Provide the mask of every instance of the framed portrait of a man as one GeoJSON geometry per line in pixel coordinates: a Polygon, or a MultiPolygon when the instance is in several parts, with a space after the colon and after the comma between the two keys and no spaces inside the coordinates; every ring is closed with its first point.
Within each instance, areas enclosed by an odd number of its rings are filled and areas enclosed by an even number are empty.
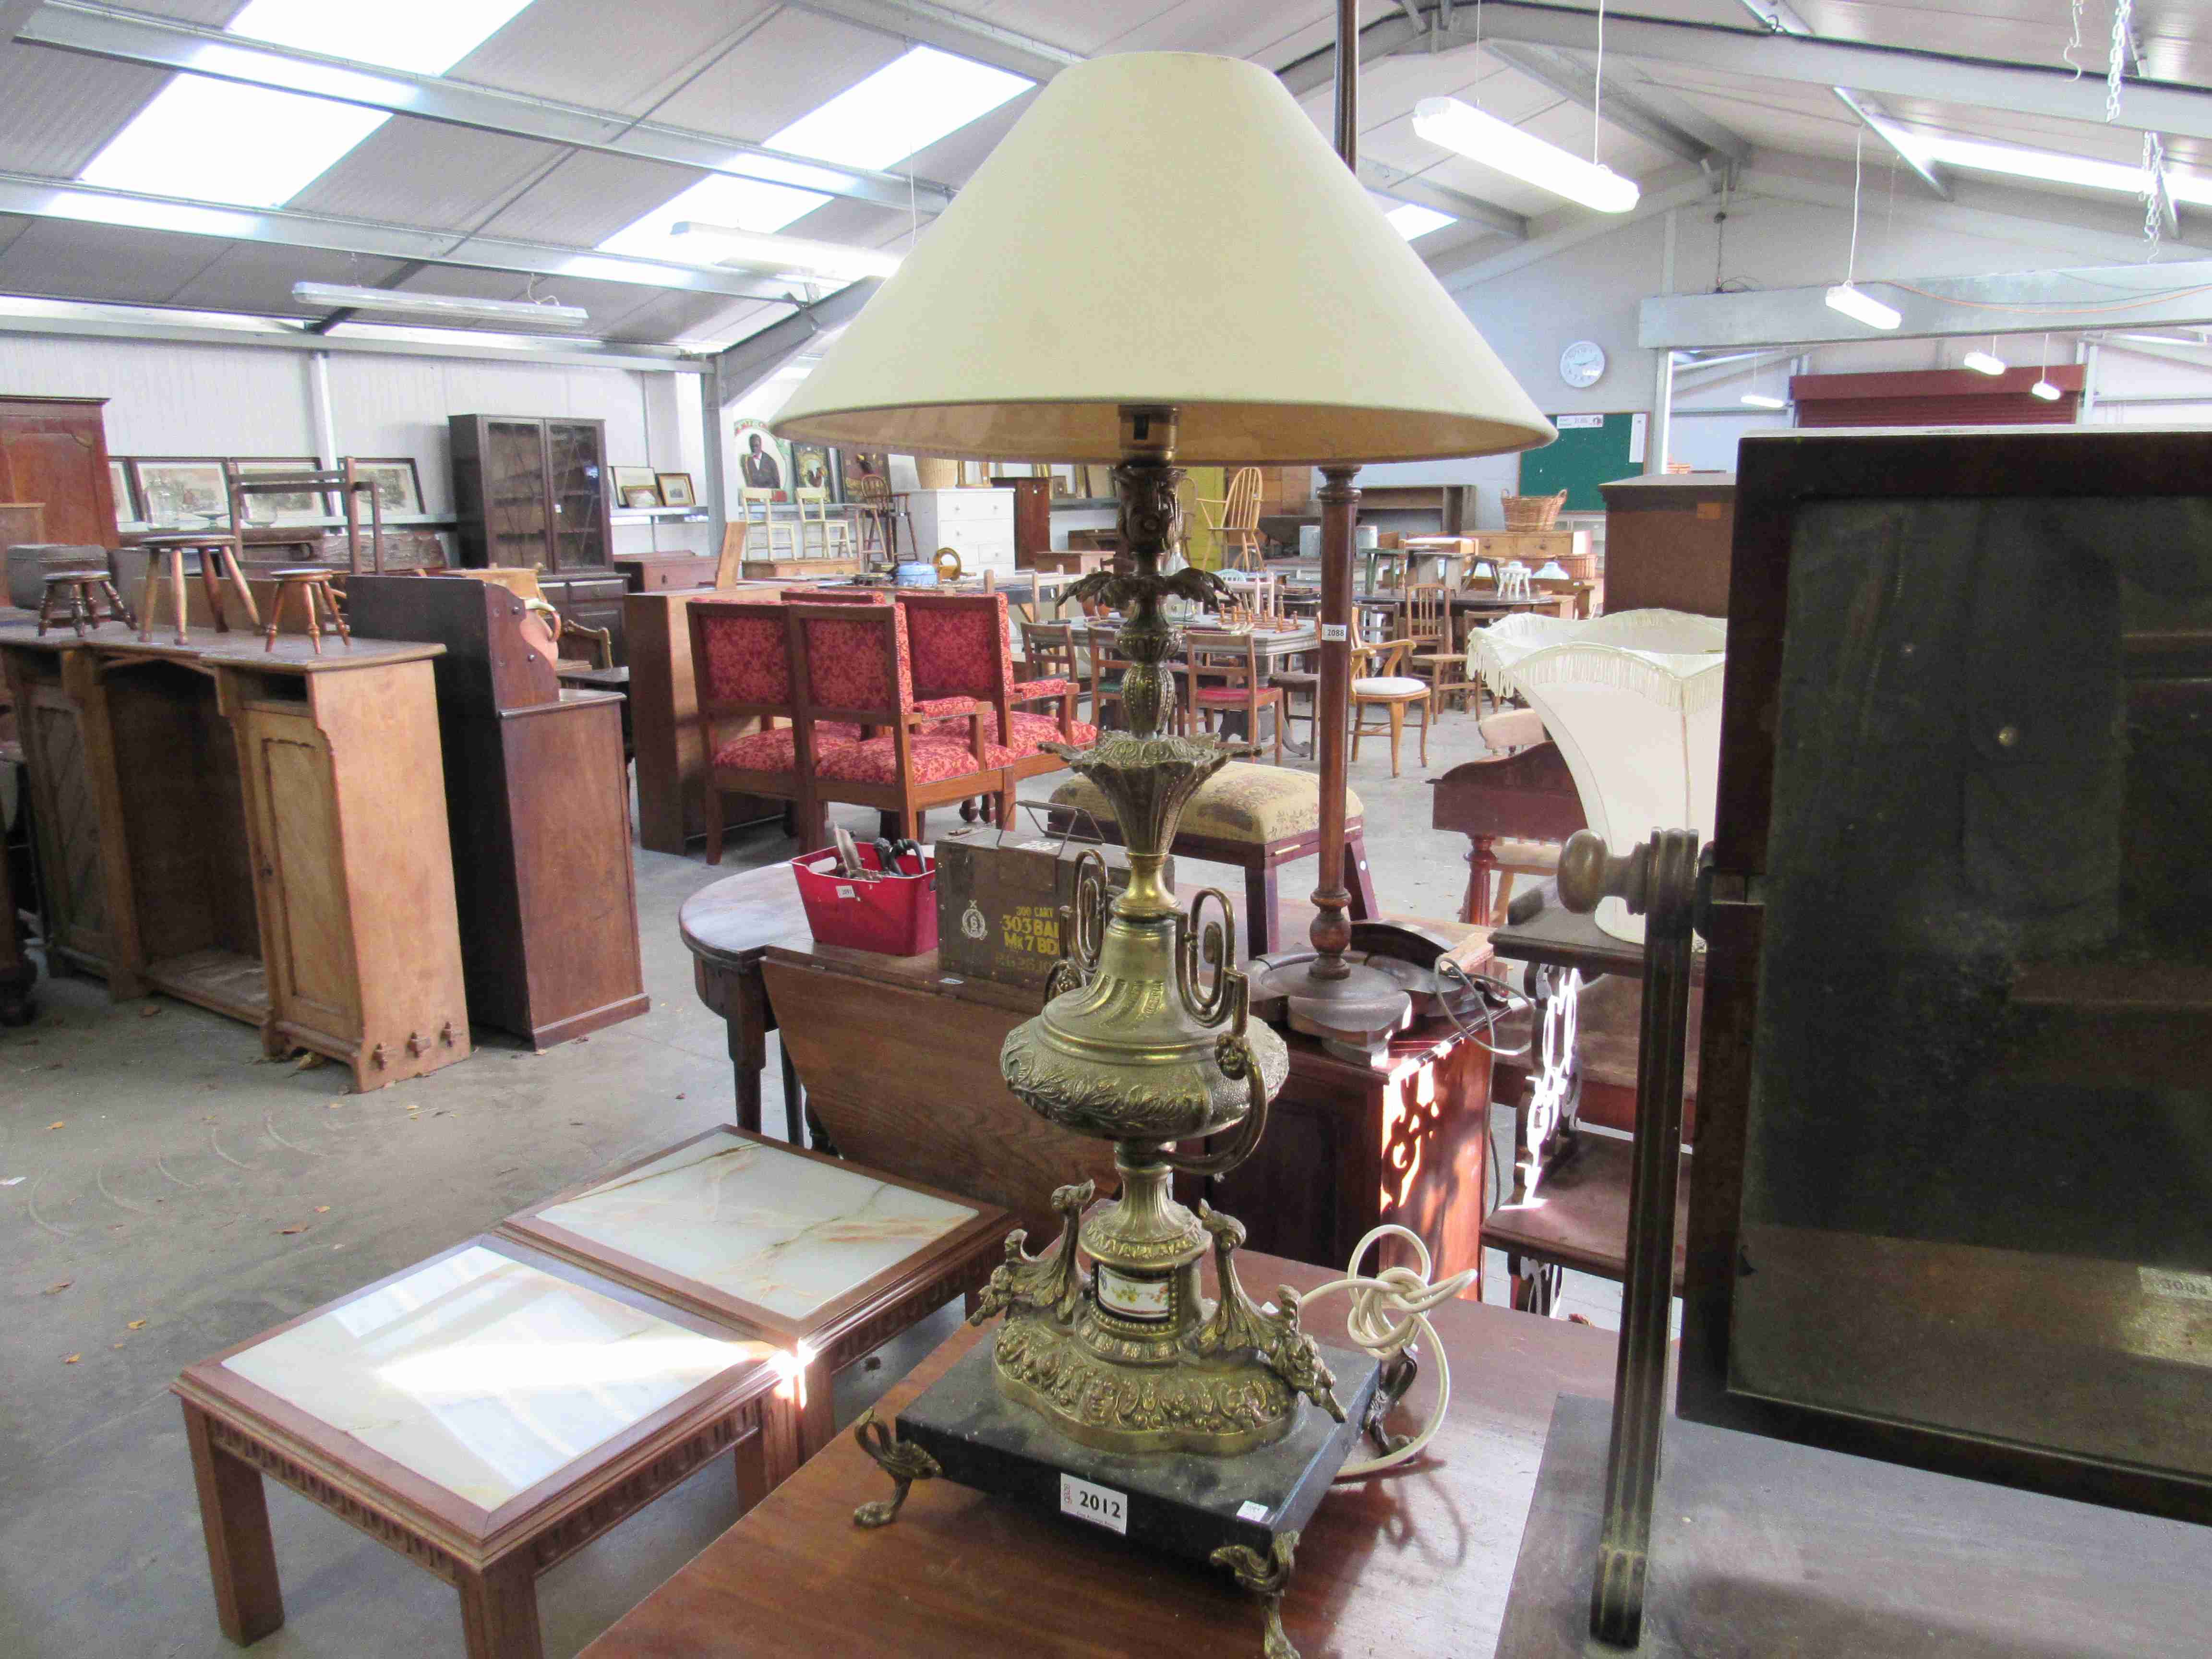
{"type": "Polygon", "coordinates": [[[787,501],[793,484],[791,450],[763,422],[740,421],[734,429],[740,483],[746,489],[766,489],[776,492],[773,499],[787,501]]]}

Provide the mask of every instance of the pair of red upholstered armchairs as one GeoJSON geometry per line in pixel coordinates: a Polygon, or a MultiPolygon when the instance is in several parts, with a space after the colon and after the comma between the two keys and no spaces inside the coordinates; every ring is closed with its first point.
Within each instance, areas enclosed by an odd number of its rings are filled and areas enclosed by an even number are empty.
{"type": "Polygon", "coordinates": [[[688,607],[698,704],[709,761],[707,805],[708,862],[719,863],[725,820],[723,796],[739,794],[793,802],[801,848],[823,845],[830,803],[875,807],[887,832],[919,839],[927,809],[988,795],[1006,823],[1019,779],[1060,769],[1066,763],[1039,746],[1048,740],[1082,745],[1096,740],[1096,727],[1075,720],[1076,687],[1067,679],[1014,680],[1005,595],[888,594],[877,591],[785,589],[780,596],[696,599],[688,607]]]}

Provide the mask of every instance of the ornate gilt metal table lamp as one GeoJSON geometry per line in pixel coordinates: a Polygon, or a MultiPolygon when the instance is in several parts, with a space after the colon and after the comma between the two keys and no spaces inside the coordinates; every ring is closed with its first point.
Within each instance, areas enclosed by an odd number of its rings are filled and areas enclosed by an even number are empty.
{"type": "MultiPolygon", "coordinates": [[[[856,1518],[890,1521],[912,1480],[937,1474],[1031,1500],[1227,1567],[1270,1600],[1269,1653],[1291,1651],[1273,1613],[1299,1529],[1344,1460],[1375,1378],[1370,1358],[1321,1350],[1301,1329],[1296,1296],[1259,1305],[1237,1284],[1236,1220],[1172,1197],[1171,1177],[1218,1176],[1249,1155],[1289,1066],[1283,1039],[1252,1018],[1227,899],[1209,891],[1184,914],[1161,875],[1182,806],[1240,747],[1175,734],[1171,596],[1206,603],[1222,589],[1210,572],[1161,570],[1177,544],[1176,461],[1318,464],[1329,469],[1322,622],[1322,816],[1341,826],[1354,464],[1492,453],[1544,441],[1551,428],[1273,74],[1248,62],[1188,54],[1121,54],[1067,69],[1048,87],[794,397],[776,427],[791,437],[929,455],[1115,462],[1124,558],[1075,590],[1121,609],[1127,732],[1063,754],[1112,800],[1131,866],[1127,888],[1109,904],[1102,872],[1085,879],[1073,951],[1042,1013],[1009,1036],[1001,1059],[1008,1087],[1047,1120],[1115,1143],[1121,1194],[1095,1205],[1089,1183],[1055,1193],[1061,1237],[1040,1255],[1017,1232],[977,1316],[1006,1316],[990,1351],[975,1350],[900,1417],[900,1441],[866,1421],[862,1441],[899,1480],[897,1495],[856,1518]],[[1215,1257],[1218,1300],[1201,1294],[1200,1266],[1215,1257]]],[[[1340,836],[1324,832],[1318,995],[1346,979],[1340,836]]]]}

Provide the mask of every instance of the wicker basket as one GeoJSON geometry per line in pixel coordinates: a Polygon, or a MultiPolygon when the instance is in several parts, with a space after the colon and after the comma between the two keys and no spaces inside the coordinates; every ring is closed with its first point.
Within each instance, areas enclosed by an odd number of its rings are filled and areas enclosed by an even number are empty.
{"type": "Polygon", "coordinates": [[[1531,496],[1507,494],[1501,497],[1505,526],[1508,532],[1546,532],[1553,526],[1567,498],[1567,492],[1562,491],[1556,495],[1531,496]]]}
{"type": "Polygon", "coordinates": [[[1584,552],[1558,555],[1559,561],[1572,580],[1579,581],[1595,581],[1598,577],[1597,559],[1595,553],[1584,552]]]}

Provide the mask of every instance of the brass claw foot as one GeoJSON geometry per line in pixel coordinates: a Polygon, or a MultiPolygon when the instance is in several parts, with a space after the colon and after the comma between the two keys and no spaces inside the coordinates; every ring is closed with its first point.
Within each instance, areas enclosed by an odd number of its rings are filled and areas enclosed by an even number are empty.
{"type": "Polygon", "coordinates": [[[1214,1549],[1209,1559],[1212,1564],[1229,1570],[1241,1588],[1261,1597],[1264,1608],[1263,1659],[1301,1659],[1297,1650],[1287,1637],[1281,1622],[1280,1604],[1294,1565],[1294,1552],[1300,1534],[1290,1531],[1276,1536],[1271,1558],[1264,1558],[1246,1546],[1229,1545],[1214,1549]]]}
{"type": "Polygon", "coordinates": [[[896,1483],[892,1498],[862,1504],[854,1510],[854,1521],[857,1526],[871,1528],[889,1525],[896,1517],[914,1481],[939,1477],[943,1471],[932,1455],[919,1447],[894,1441],[890,1427],[876,1419],[872,1410],[865,1412],[854,1425],[855,1442],[896,1483]]]}

